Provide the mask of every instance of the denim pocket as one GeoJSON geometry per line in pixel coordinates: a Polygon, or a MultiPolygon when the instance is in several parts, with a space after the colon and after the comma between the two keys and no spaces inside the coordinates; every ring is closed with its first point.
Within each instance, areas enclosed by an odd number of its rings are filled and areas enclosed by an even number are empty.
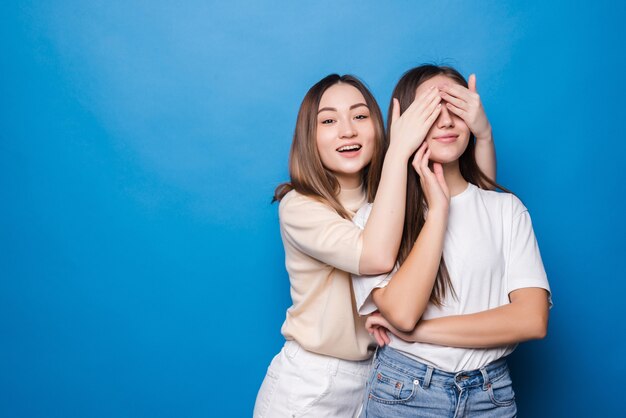
{"type": "Polygon", "coordinates": [[[405,375],[401,372],[389,367],[385,367],[382,363],[378,363],[377,367],[372,372],[368,396],[369,399],[378,402],[388,404],[399,404],[408,402],[415,397],[419,384],[417,380],[405,375]]]}
{"type": "Polygon", "coordinates": [[[298,417],[308,413],[312,409],[314,408],[328,396],[333,388],[334,378],[327,369],[315,367],[300,367],[295,374],[295,379],[291,382],[290,393],[287,400],[289,409],[294,417],[298,417]]]}
{"type": "Polygon", "coordinates": [[[505,373],[500,379],[490,382],[488,389],[489,396],[492,403],[497,406],[503,406],[503,407],[512,405],[515,401],[515,394],[512,385],[512,381],[508,373],[505,373]]]}

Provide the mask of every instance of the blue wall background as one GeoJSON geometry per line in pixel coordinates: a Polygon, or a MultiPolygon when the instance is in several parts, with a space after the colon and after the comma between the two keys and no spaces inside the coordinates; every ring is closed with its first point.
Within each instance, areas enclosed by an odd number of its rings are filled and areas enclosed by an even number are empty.
{"type": "Polygon", "coordinates": [[[392,88],[403,71],[425,61],[456,65],[463,73],[477,72],[479,89],[496,135],[500,182],[516,191],[530,209],[555,297],[548,338],[523,345],[511,358],[521,417],[621,416],[624,341],[624,237],[624,122],[625,6],[616,2],[410,1],[382,2],[263,2],[68,1],[51,2],[21,1],[4,4],[0,29],[0,373],[0,415],[8,417],[250,417],[255,395],[271,358],[283,344],[279,329],[290,301],[275,206],[269,204],[274,185],[287,179],[287,157],[298,106],[308,87],[329,72],[354,73],[365,80],[386,110],[392,88]]]}

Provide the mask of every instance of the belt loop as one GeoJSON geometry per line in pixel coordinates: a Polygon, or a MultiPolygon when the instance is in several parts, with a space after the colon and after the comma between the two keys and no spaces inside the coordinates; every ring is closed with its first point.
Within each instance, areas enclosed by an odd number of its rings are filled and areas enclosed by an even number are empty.
{"type": "Polygon", "coordinates": [[[433,372],[433,367],[429,366],[428,365],[424,379],[424,380],[422,387],[427,390],[430,384],[433,372]]]}
{"type": "Polygon", "coordinates": [[[483,390],[488,390],[488,389],[490,386],[490,382],[488,373],[485,368],[486,367],[483,367],[479,369],[481,373],[483,378],[483,390]]]}
{"type": "Polygon", "coordinates": [[[328,371],[332,377],[337,375],[337,374],[340,363],[343,360],[336,358],[329,358],[328,365],[327,363],[328,371]]]}

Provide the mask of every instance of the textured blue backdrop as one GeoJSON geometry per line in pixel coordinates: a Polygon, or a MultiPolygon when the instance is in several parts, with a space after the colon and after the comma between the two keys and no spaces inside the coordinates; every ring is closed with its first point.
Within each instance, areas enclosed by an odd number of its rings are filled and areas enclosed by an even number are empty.
{"type": "Polygon", "coordinates": [[[283,2],[151,1],[128,2],[24,1],[3,4],[0,43],[0,415],[8,417],[249,417],[266,367],[283,342],[279,331],[289,300],[275,206],[269,204],[274,185],[287,179],[287,157],[298,105],[308,87],[329,72],[352,73],[364,78],[386,110],[391,89],[403,71],[425,61],[455,65],[466,75],[474,71],[496,137],[500,182],[515,191],[530,209],[556,301],[547,339],[522,346],[511,358],[521,417],[617,416],[623,413],[619,383],[624,374],[624,268],[618,258],[624,255],[624,110],[625,84],[619,74],[625,67],[625,7],[614,2],[417,1],[283,2]]]}

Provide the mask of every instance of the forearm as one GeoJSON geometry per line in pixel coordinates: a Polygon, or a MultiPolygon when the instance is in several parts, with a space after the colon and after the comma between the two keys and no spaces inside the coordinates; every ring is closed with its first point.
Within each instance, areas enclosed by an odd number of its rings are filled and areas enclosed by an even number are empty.
{"type": "Polygon", "coordinates": [[[408,152],[392,147],[388,151],[384,161],[380,182],[372,209],[363,233],[363,248],[360,263],[360,274],[378,274],[390,271],[394,266],[400,244],[404,222],[406,195],[408,152]]]}
{"type": "MultiPolygon", "coordinates": [[[[411,333],[410,340],[420,342],[454,347],[473,348],[490,348],[519,343],[524,341],[544,338],[546,333],[548,317],[548,303],[545,295],[543,302],[540,295],[535,299],[537,303],[512,303],[496,308],[472,314],[451,316],[421,321],[411,333]]],[[[540,291],[544,289],[534,289],[540,291]]]]}
{"type": "Polygon", "coordinates": [[[403,331],[409,331],[413,329],[426,308],[436,279],[441,259],[444,239],[447,222],[447,213],[440,213],[431,211],[408,257],[385,288],[376,289],[373,294],[373,299],[383,316],[396,328],[403,331]]]}
{"type": "Polygon", "coordinates": [[[497,173],[495,146],[491,129],[480,138],[476,138],[475,151],[475,158],[478,166],[483,173],[491,180],[496,181],[496,171],[497,173]]]}

